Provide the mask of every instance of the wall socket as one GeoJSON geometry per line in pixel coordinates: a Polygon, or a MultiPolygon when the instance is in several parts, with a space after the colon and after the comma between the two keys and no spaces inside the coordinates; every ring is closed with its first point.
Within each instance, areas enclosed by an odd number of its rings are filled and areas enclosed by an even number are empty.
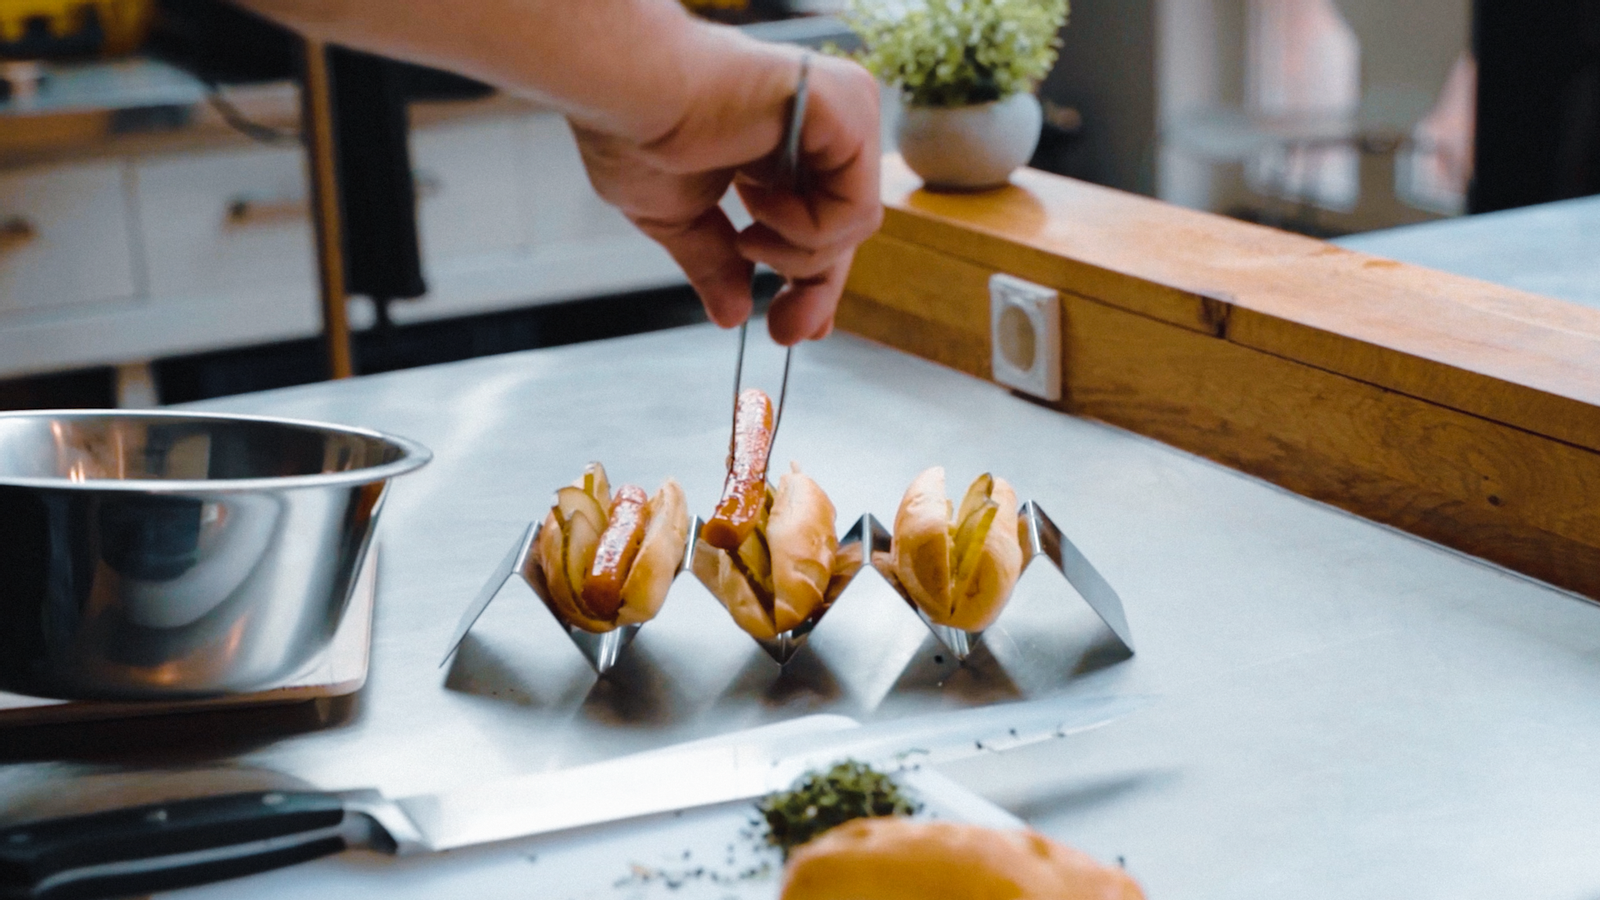
{"type": "Polygon", "coordinates": [[[1058,291],[1005,274],[995,274],[990,277],[992,366],[994,381],[1046,401],[1059,401],[1061,397],[1061,309],[1058,291]]]}

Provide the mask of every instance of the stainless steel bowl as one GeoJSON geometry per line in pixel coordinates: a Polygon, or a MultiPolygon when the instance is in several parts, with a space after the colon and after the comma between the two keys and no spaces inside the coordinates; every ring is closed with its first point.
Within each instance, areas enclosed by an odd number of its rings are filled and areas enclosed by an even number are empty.
{"type": "Polygon", "coordinates": [[[70,699],[166,699],[258,690],[279,683],[307,664],[329,644],[347,605],[390,479],[424,465],[432,455],[414,442],[368,430],[273,418],[166,411],[48,411],[0,413],[0,691],[70,699]]]}

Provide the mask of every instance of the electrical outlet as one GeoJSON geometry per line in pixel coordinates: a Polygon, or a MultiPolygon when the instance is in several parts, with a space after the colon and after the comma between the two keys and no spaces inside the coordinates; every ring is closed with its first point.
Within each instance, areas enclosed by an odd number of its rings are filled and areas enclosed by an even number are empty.
{"type": "Polygon", "coordinates": [[[994,381],[1046,401],[1059,401],[1061,397],[1061,338],[1059,293],[1053,289],[1004,274],[995,274],[990,277],[992,366],[994,381]]]}

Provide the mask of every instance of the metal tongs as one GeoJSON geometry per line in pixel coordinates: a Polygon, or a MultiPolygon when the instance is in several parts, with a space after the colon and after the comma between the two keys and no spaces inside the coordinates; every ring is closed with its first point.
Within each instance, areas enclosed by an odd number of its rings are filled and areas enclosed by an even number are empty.
{"type": "MultiPolygon", "coordinates": [[[[801,56],[798,81],[781,147],[779,163],[779,176],[796,194],[802,188],[800,164],[801,135],[807,103],[810,53],[801,56]]],[[[740,325],[733,397],[733,429],[737,433],[738,402],[742,385],[742,374],[749,320],[740,325]]],[[[786,351],[779,398],[775,412],[771,438],[768,444],[768,463],[782,419],[793,350],[791,345],[786,351]]],[[[729,462],[731,467],[733,438],[731,434],[729,462]]]]}

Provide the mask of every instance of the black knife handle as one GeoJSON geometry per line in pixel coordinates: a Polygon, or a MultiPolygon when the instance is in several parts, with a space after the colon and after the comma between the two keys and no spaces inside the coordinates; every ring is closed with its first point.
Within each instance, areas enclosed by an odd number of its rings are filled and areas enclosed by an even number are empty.
{"type": "Polygon", "coordinates": [[[227,879],[305,861],[344,850],[361,832],[349,826],[343,801],[335,795],[312,792],[257,791],[177,801],[21,824],[0,830],[0,898],[7,900],[82,900],[140,894],[227,879]]]}

